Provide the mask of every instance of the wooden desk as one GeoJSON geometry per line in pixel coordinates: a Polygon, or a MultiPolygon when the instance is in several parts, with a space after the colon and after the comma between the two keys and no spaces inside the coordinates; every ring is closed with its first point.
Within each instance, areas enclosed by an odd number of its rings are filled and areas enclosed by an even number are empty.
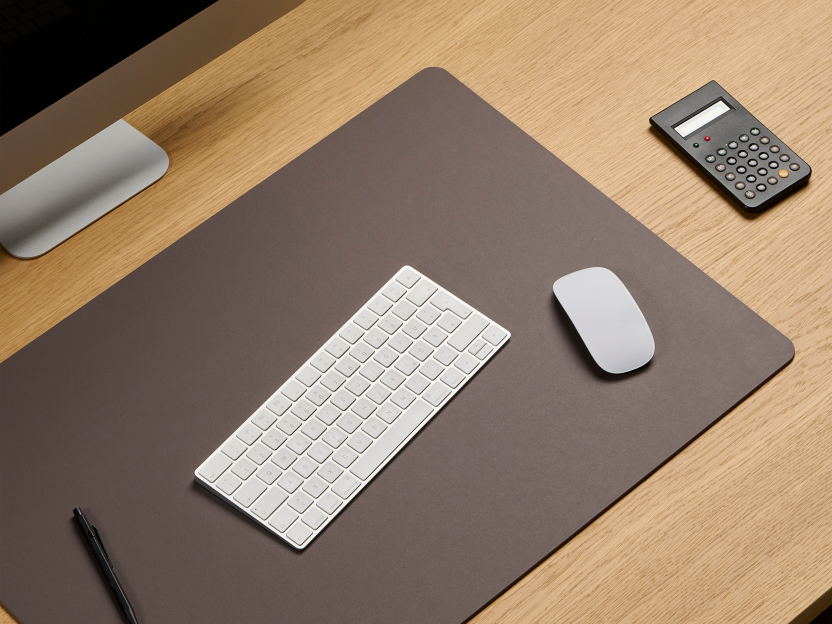
{"type": "Polygon", "coordinates": [[[25,262],[0,254],[0,354],[9,356],[308,148],[422,68],[434,65],[446,68],[793,340],[798,354],[792,364],[476,617],[474,622],[658,622],[807,622],[832,602],[832,137],[832,4],[826,0],[622,2],[458,0],[451,1],[309,0],[302,6],[125,118],[165,148],[172,162],[165,178],[42,258],[25,262]],[[714,78],[815,168],[810,186],[758,217],[740,214],[649,129],[648,117],[714,78]]]}

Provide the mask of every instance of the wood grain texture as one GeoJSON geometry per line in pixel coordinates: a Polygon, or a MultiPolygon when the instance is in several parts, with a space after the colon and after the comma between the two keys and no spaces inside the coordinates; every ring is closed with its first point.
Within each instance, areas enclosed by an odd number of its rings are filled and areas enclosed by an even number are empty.
{"type": "Polygon", "coordinates": [[[516,624],[532,622],[745,623],[802,622],[832,601],[832,278],[832,105],[832,4],[826,1],[604,1],[339,1],[308,0],[297,9],[126,117],[170,154],[171,168],[162,180],[42,258],[25,262],[0,254],[0,358],[9,356],[427,65],[444,67],[789,337],[798,352],[792,364],[484,610],[473,621],[516,624]],[[647,118],[714,78],[813,167],[810,185],[760,216],[748,217],[733,207],[650,129],[647,118]]]}

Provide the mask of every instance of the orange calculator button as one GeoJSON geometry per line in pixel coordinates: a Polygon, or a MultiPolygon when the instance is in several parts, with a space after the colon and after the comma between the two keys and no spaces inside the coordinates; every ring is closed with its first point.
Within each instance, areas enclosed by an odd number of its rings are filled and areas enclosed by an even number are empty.
{"type": "Polygon", "coordinates": [[[778,171],[778,175],[782,178],[785,178],[789,176],[789,174],[788,170],[782,169],[778,171]]]}

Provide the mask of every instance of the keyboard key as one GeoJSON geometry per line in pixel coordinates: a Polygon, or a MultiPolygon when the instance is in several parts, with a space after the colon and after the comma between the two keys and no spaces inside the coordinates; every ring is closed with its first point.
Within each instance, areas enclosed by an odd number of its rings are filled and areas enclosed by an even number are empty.
{"type": "Polygon", "coordinates": [[[352,411],[363,419],[365,419],[372,414],[375,410],[375,406],[366,398],[361,398],[351,407],[352,411]]]}
{"type": "Polygon", "coordinates": [[[230,459],[221,454],[216,454],[212,459],[205,463],[198,473],[209,483],[215,482],[218,477],[230,467],[232,463],[230,459]]]}
{"type": "Polygon", "coordinates": [[[426,362],[422,365],[420,369],[420,373],[432,381],[436,379],[445,369],[434,360],[432,359],[426,362]]]}
{"type": "Polygon", "coordinates": [[[305,456],[299,458],[292,467],[292,469],[305,479],[309,477],[317,468],[317,464],[310,458],[305,456]]]}
{"type": "Polygon", "coordinates": [[[248,423],[235,434],[238,438],[248,445],[253,444],[260,436],[262,432],[256,427],[248,423]]]}
{"type": "Polygon", "coordinates": [[[463,321],[450,312],[447,312],[438,323],[438,326],[444,330],[449,333],[453,333],[459,326],[463,321]]]}
{"type": "Polygon", "coordinates": [[[242,479],[245,480],[255,471],[256,467],[252,462],[244,458],[235,464],[236,465],[232,468],[232,472],[242,479]]]}
{"type": "Polygon", "coordinates": [[[322,440],[328,444],[336,450],[347,438],[346,434],[337,427],[334,427],[329,429],[323,437],[322,440]]]}
{"type": "Polygon", "coordinates": [[[408,379],[408,380],[404,386],[416,394],[421,394],[429,385],[429,381],[425,377],[418,373],[416,373],[408,379]]]}
{"type": "Polygon", "coordinates": [[[414,346],[407,352],[421,362],[424,362],[426,358],[430,356],[434,350],[433,348],[428,345],[421,340],[414,344],[414,346]]]}
{"type": "MultiPolygon", "coordinates": [[[[370,399],[378,405],[381,405],[391,394],[390,390],[379,384],[376,384],[367,392],[366,397],[370,399]]],[[[394,374],[396,374],[395,371],[388,371],[394,374]]]]}
{"type": "Polygon", "coordinates": [[[319,407],[331,396],[331,392],[325,389],[321,385],[317,385],[307,392],[306,398],[317,406],[319,407]]]}
{"type": "Polygon", "coordinates": [[[424,279],[407,294],[406,298],[417,306],[422,306],[436,291],[438,287],[424,279]]]}
{"type": "Polygon", "coordinates": [[[277,488],[270,488],[251,508],[251,512],[263,520],[268,519],[271,515],[289,496],[277,488]]]}
{"type": "Polygon", "coordinates": [[[361,426],[362,431],[366,433],[374,439],[376,439],[387,429],[387,425],[383,424],[377,417],[372,417],[366,421],[362,427],[361,426]]]}
{"type": "Polygon", "coordinates": [[[326,483],[315,475],[305,482],[302,487],[303,491],[310,495],[313,499],[317,499],[328,487],[326,483]]]}
{"type": "Polygon", "coordinates": [[[375,349],[377,349],[381,347],[387,339],[387,334],[382,331],[378,328],[372,328],[364,337],[364,341],[368,344],[375,349]]]}
{"type": "Polygon", "coordinates": [[[440,315],[440,312],[434,307],[430,305],[421,308],[417,314],[416,313],[416,318],[420,320],[427,325],[431,325],[440,315]]]}
{"type": "Polygon", "coordinates": [[[347,468],[351,465],[358,456],[358,455],[349,449],[345,447],[336,452],[333,456],[333,460],[341,466],[347,468]]]}
{"type": "Polygon", "coordinates": [[[286,534],[290,540],[300,546],[312,535],[312,530],[302,523],[295,523],[286,534]]]}
{"type": "Polygon", "coordinates": [[[472,343],[468,349],[468,352],[476,356],[481,349],[486,346],[486,342],[483,338],[479,338],[472,343]]]}
{"type": "Polygon", "coordinates": [[[378,363],[371,361],[363,366],[360,371],[360,374],[370,381],[376,381],[380,375],[385,371],[378,363]]]}
{"type": "Polygon", "coordinates": [[[301,421],[296,418],[290,414],[286,414],[277,424],[277,428],[287,435],[291,435],[301,426],[301,421]]]}
{"type": "Polygon", "coordinates": [[[403,353],[413,344],[413,340],[403,333],[398,333],[392,338],[388,344],[391,347],[399,353],[403,353]]]}
{"type": "Polygon", "coordinates": [[[316,411],[316,407],[311,403],[305,399],[296,403],[290,410],[292,414],[304,421],[308,419],[316,411]]]}
{"type": "Polygon", "coordinates": [[[365,390],[369,387],[369,383],[366,379],[361,376],[356,376],[348,381],[345,387],[349,391],[356,396],[361,396],[365,390]]]}
{"type": "Polygon", "coordinates": [[[267,403],[267,407],[273,412],[277,415],[280,416],[291,406],[291,402],[279,394],[277,394],[267,403]]]}
{"type": "Polygon", "coordinates": [[[263,444],[257,443],[249,449],[245,456],[258,465],[262,465],[272,454],[270,450],[266,448],[263,444]]]}
{"type": "Polygon", "coordinates": [[[316,357],[311,360],[310,364],[320,371],[322,373],[326,373],[331,367],[335,363],[335,358],[323,351],[317,354],[316,357]]]}
{"type": "Polygon", "coordinates": [[[302,484],[303,480],[300,476],[292,472],[286,472],[276,483],[290,494],[294,493],[297,488],[302,484]]]}
{"type": "Polygon", "coordinates": [[[275,429],[271,429],[263,436],[261,441],[268,447],[273,450],[277,450],[284,441],[285,443],[287,436],[275,429]]]}
{"type": "Polygon", "coordinates": [[[401,327],[402,323],[399,319],[392,315],[389,314],[380,321],[378,326],[387,333],[391,335],[393,334],[401,327]]]}
{"type": "Polygon", "coordinates": [[[365,330],[369,330],[375,323],[378,319],[378,316],[368,310],[364,310],[356,316],[353,320],[358,326],[365,330]]]}
{"type": "Polygon", "coordinates": [[[409,336],[414,339],[418,339],[422,335],[426,329],[426,326],[419,321],[414,319],[414,320],[407,322],[403,328],[403,332],[409,336]]]}
{"type": "Polygon", "coordinates": [[[343,359],[339,361],[335,368],[337,371],[346,377],[350,377],[359,367],[359,363],[349,356],[348,356],[343,359]]]}
{"type": "Polygon", "coordinates": [[[404,295],[406,291],[401,286],[394,282],[390,282],[380,293],[389,299],[394,302],[398,302],[400,298],[404,295]]]}
{"type": "Polygon", "coordinates": [[[273,455],[271,461],[282,469],[287,470],[296,459],[296,455],[290,451],[285,449],[273,455]]]}
{"type": "Polygon", "coordinates": [[[273,514],[275,509],[281,506],[286,499],[289,498],[289,495],[277,488],[269,488],[269,491],[259,498],[251,509],[253,514],[262,520],[266,520],[269,516],[273,514]]]}
{"type": "Polygon", "coordinates": [[[295,377],[298,381],[302,382],[305,386],[310,387],[320,378],[320,373],[312,367],[308,366],[300,371],[295,377]]]}
{"type": "Polygon", "coordinates": [[[350,324],[339,332],[339,336],[351,345],[358,341],[364,334],[364,331],[362,330],[354,324],[350,322],[350,324]]]}
{"type": "Polygon", "coordinates": [[[397,316],[404,321],[406,321],[415,313],[417,308],[409,302],[402,300],[397,304],[393,307],[392,312],[397,316]]]}
{"type": "Polygon", "coordinates": [[[288,505],[298,513],[303,513],[313,502],[311,498],[303,492],[301,491],[294,494],[288,501],[288,505]]]}
{"type": "Polygon", "coordinates": [[[454,366],[458,368],[464,372],[464,373],[469,374],[475,369],[479,362],[473,357],[469,354],[465,353],[455,362],[454,366]]]}
{"type": "Polygon", "coordinates": [[[419,367],[419,363],[414,359],[408,355],[405,355],[398,360],[395,364],[395,368],[403,373],[408,376],[419,367]]]}
{"type": "Polygon", "coordinates": [[[281,391],[284,395],[292,401],[299,399],[305,391],[305,387],[301,384],[294,380],[291,380],[285,384],[281,391]]]}
{"type": "Polygon", "coordinates": [[[430,344],[435,347],[439,347],[442,342],[446,339],[448,335],[444,331],[438,327],[434,327],[429,330],[424,336],[424,340],[430,344]]]}
{"type": "Polygon", "coordinates": [[[327,482],[331,484],[343,473],[343,469],[338,466],[331,461],[326,463],[323,467],[318,470],[317,474],[323,478],[327,482]]]}
{"type": "Polygon", "coordinates": [[[446,345],[444,345],[435,352],[434,358],[444,365],[447,366],[451,364],[458,354],[457,352],[446,345]]]}
{"type": "MultiPolygon", "coordinates": [[[[259,410],[252,418],[252,422],[258,426],[261,430],[266,431],[275,422],[277,418],[270,410],[264,408],[259,410]]],[[[256,432],[259,438],[260,432],[256,432]]],[[[246,443],[250,444],[253,442],[248,442],[246,443]]]]}
{"type": "Polygon", "coordinates": [[[377,296],[367,307],[378,315],[382,316],[389,310],[392,304],[389,300],[383,297],[377,296]]]}
{"type": "Polygon", "coordinates": [[[325,348],[326,351],[336,358],[339,358],[347,351],[348,347],[344,342],[337,338],[334,338],[325,348]]]}
{"type": "Polygon", "coordinates": [[[319,464],[322,464],[332,453],[332,449],[322,442],[318,442],[309,450],[308,455],[319,464]]]}
{"type": "Polygon", "coordinates": [[[367,344],[363,342],[360,342],[351,349],[350,354],[354,359],[363,364],[375,351],[367,344]]]}
{"type": "Polygon", "coordinates": [[[328,516],[316,507],[312,507],[302,518],[302,522],[304,523],[316,531],[323,523],[328,516]]]}
{"type": "Polygon", "coordinates": [[[383,365],[383,366],[388,367],[396,360],[398,356],[393,350],[388,347],[384,347],[377,351],[373,357],[376,361],[383,365]]]}
{"type": "Polygon", "coordinates": [[[372,444],[372,440],[366,435],[360,432],[354,435],[348,440],[347,445],[357,452],[362,453],[372,444]]]}
{"type": "Polygon", "coordinates": [[[326,431],[327,427],[317,419],[313,418],[302,427],[301,430],[306,436],[312,440],[316,440],[326,431]]]}
{"type": "Polygon", "coordinates": [[[337,497],[330,493],[325,493],[317,502],[317,506],[330,515],[334,513],[341,505],[341,501],[337,497]]]}
{"type": "Polygon", "coordinates": [[[496,346],[504,339],[508,332],[493,324],[491,326],[483,335],[484,338],[493,345],[496,346]]]}
{"type": "Polygon", "coordinates": [[[268,463],[259,469],[256,474],[257,477],[269,485],[273,485],[274,481],[283,473],[275,465],[268,463]]]}
{"type": "Polygon", "coordinates": [[[246,509],[265,491],[267,486],[260,481],[255,479],[248,482],[236,492],[233,499],[246,509]]]}
{"type": "Polygon", "coordinates": [[[431,303],[437,308],[442,311],[450,310],[462,319],[466,319],[471,313],[471,309],[451,295],[441,290],[431,299],[431,303]]]}
{"type": "Polygon", "coordinates": [[[405,389],[401,389],[393,394],[391,399],[396,405],[402,409],[406,409],[412,403],[415,398],[416,397],[405,389]]]}
{"type": "Polygon", "coordinates": [[[300,455],[312,444],[306,437],[297,432],[287,444],[288,448],[296,453],[296,454],[300,455]]]}
{"type": "Polygon", "coordinates": [[[493,346],[487,344],[479,350],[476,355],[477,359],[483,360],[493,351],[493,346]]]}
{"type": "Polygon", "coordinates": [[[473,340],[489,325],[488,321],[478,314],[474,314],[471,318],[466,321],[453,335],[447,343],[458,351],[464,351],[473,340]]]}
{"type": "Polygon", "coordinates": [[[341,410],[346,410],[355,401],[355,397],[345,389],[341,389],[337,394],[332,397],[331,402],[333,405],[341,410]]]}
{"type": "Polygon", "coordinates": [[[346,413],[337,421],[337,426],[350,434],[354,432],[362,422],[359,416],[350,413],[346,413]]]}
{"type": "Polygon", "coordinates": [[[384,384],[392,390],[396,390],[404,381],[406,378],[403,374],[398,371],[391,369],[383,376],[381,380],[383,384],[384,384]]]}
{"type": "MultiPolygon", "coordinates": [[[[347,499],[358,487],[360,485],[360,481],[350,474],[346,474],[339,479],[339,481],[332,487],[332,491],[343,499],[347,499]]],[[[325,512],[326,508],[324,508],[325,512]]]]}
{"type": "Polygon", "coordinates": [[[395,279],[407,288],[410,288],[419,281],[420,277],[417,273],[408,267],[404,267],[398,274],[395,279]]]}
{"type": "MultiPolygon", "coordinates": [[[[412,408],[407,410],[389,429],[386,435],[380,438],[376,444],[362,457],[358,460],[350,470],[354,474],[363,480],[367,479],[402,443],[434,410],[425,403],[419,400],[412,408]]],[[[345,480],[346,476],[332,489],[336,494],[345,498],[336,488],[345,480]]]]}
{"type": "Polygon", "coordinates": [[[452,388],[456,388],[465,378],[459,371],[453,368],[449,368],[441,377],[441,381],[447,385],[452,388]]]}
{"type": "Polygon", "coordinates": [[[337,391],[340,386],[344,383],[345,379],[343,376],[333,371],[329,371],[321,380],[321,384],[329,390],[333,392],[337,391]]]}
{"type": "Polygon", "coordinates": [[[234,460],[238,459],[247,448],[245,444],[235,437],[227,441],[221,448],[222,452],[234,460]]]}
{"type": "Polygon", "coordinates": [[[377,415],[381,419],[388,424],[391,424],[402,412],[402,410],[395,406],[389,403],[388,403],[378,410],[377,415]]]}
{"type": "Polygon", "coordinates": [[[242,483],[240,479],[234,475],[228,472],[226,472],[216,483],[216,487],[227,495],[231,496],[234,492],[242,483]]]}
{"type": "Polygon", "coordinates": [[[437,407],[450,393],[450,389],[441,383],[435,381],[429,389],[422,394],[422,398],[435,407],[437,407]]]}
{"type": "Polygon", "coordinates": [[[269,521],[269,525],[273,526],[277,530],[281,533],[286,531],[299,516],[293,512],[287,507],[283,507],[278,512],[273,515],[269,521]]]}
{"type": "Polygon", "coordinates": [[[340,416],[341,412],[333,406],[329,404],[327,404],[319,410],[317,414],[317,418],[327,425],[332,425],[339,416],[340,416]]]}

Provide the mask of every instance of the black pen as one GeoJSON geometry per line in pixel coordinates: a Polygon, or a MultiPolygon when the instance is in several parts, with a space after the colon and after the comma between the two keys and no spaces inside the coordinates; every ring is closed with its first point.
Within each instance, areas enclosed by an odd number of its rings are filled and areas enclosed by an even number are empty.
{"type": "Polygon", "coordinates": [[[80,508],[75,507],[73,511],[77,523],[86,542],[120,609],[126,621],[130,624],[138,624],[136,617],[124,591],[115,575],[113,568],[96,527],[90,525],[80,508]]]}

